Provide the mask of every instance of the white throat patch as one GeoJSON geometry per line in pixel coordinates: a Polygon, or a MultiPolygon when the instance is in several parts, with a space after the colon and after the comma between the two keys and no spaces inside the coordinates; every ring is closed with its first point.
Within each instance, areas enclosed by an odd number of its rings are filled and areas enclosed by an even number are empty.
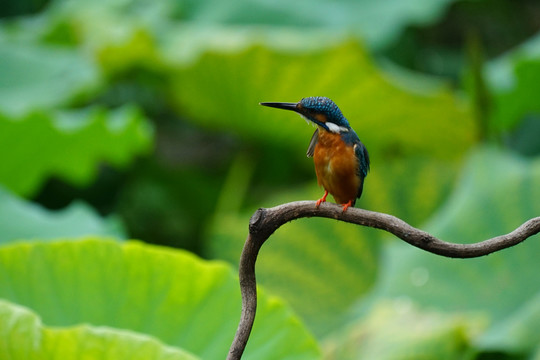
{"type": "Polygon", "coordinates": [[[328,128],[330,132],[336,133],[347,132],[348,130],[347,128],[339,126],[334,123],[330,122],[326,122],[325,124],[328,128]]]}

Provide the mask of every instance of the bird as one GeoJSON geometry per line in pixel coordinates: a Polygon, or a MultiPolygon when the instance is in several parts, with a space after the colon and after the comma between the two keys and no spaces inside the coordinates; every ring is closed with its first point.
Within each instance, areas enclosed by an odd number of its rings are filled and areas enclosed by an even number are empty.
{"type": "Polygon", "coordinates": [[[312,137],[307,150],[307,157],[313,157],[314,165],[318,183],[325,190],[324,194],[316,203],[316,209],[325,201],[329,193],[334,197],[336,203],[341,204],[343,213],[350,207],[354,207],[357,199],[361,197],[364,185],[364,181],[370,169],[370,161],[368,151],[348,122],[337,105],[330,98],[318,96],[302,98],[299,102],[261,102],[260,105],[275,108],[294,111],[311,123],[315,124],[317,128],[312,137]]]}

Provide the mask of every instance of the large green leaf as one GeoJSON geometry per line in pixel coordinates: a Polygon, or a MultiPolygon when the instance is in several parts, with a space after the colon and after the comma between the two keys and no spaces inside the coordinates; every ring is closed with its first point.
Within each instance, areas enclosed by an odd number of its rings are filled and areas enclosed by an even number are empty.
{"type": "MultiPolygon", "coordinates": [[[[449,259],[430,254],[401,242],[395,242],[386,248],[380,279],[372,296],[360,306],[362,314],[369,309],[369,304],[382,299],[409,299],[425,308],[454,312],[468,311],[482,314],[489,319],[489,326],[484,335],[477,338],[476,343],[485,348],[498,349],[506,347],[524,352],[533,351],[533,345],[540,342],[537,319],[540,284],[538,280],[537,255],[540,251],[540,244],[536,236],[517,246],[482,258],[463,260],[449,259]],[[510,331],[513,325],[521,322],[527,313],[528,321],[520,324],[518,333],[510,331]],[[500,339],[500,332],[510,336],[504,343],[497,343],[493,339],[500,339]]],[[[440,238],[457,243],[475,242],[509,232],[526,220],[540,215],[540,204],[536,199],[540,198],[540,159],[530,161],[490,148],[484,148],[475,152],[468,161],[457,189],[448,202],[424,228],[440,238]]]]}
{"type": "Polygon", "coordinates": [[[516,83],[516,79],[513,66],[523,60],[534,59],[540,57],[540,34],[537,34],[512,50],[493,60],[487,64],[485,71],[489,85],[494,89],[503,92],[512,88],[516,83]]]}
{"type": "Polygon", "coordinates": [[[373,161],[370,173],[365,181],[364,192],[359,203],[360,207],[394,215],[414,225],[420,225],[434,213],[450,194],[461,165],[461,161],[443,161],[435,158],[411,156],[404,158],[400,157],[379,162],[373,161]]]}
{"type": "Polygon", "coordinates": [[[101,218],[88,206],[81,202],[77,202],[60,211],[50,211],[36,204],[18,198],[0,186],[0,244],[21,239],[52,239],[62,237],[75,237],[89,235],[96,235],[113,236],[117,238],[125,238],[126,236],[118,219],[112,217],[106,218],[101,218]]]}
{"type": "Polygon", "coordinates": [[[536,350],[532,356],[529,358],[532,360],[540,360],[540,346],[538,346],[536,350]]]}
{"type": "MultiPolygon", "coordinates": [[[[221,16],[229,16],[217,10],[224,6],[208,2],[157,3],[145,1],[131,2],[116,1],[70,2],[59,1],[50,10],[49,16],[56,19],[41,32],[48,33],[47,38],[53,40],[67,32],[75,34],[75,43],[88,49],[98,58],[105,72],[142,66],[162,74],[173,83],[171,96],[179,113],[216,130],[228,130],[261,141],[296,145],[303,148],[310,134],[292,114],[278,114],[275,110],[258,108],[258,101],[275,100],[296,101],[305,96],[316,95],[329,96],[336,101],[374,154],[433,154],[448,157],[459,156],[473,141],[473,123],[469,111],[442,85],[426,87],[424,81],[404,86],[395,84],[388,73],[382,73],[375,67],[363,48],[354,42],[346,42],[343,35],[327,35],[317,27],[304,30],[296,28],[231,26],[229,21],[217,25],[220,21],[208,23],[209,11],[221,16]],[[201,20],[179,25],[176,20],[183,17],[201,20]],[[171,70],[182,67],[176,76],[170,76],[171,70]]],[[[423,19],[440,10],[449,0],[432,1],[429,6],[414,0],[397,2],[390,7],[393,20],[415,14],[423,19]]],[[[328,13],[324,9],[333,9],[332,21],[344,23],[335,13],[341,13],[348,17],[362,7],[374,10],[379,6],[364,1],[360,4],[348,1],[339,3],[319,1],[317,16],[328,13]]],[[[243,0],[225,5],[233,14],[242,7],[243,0]]],[[[357,11],[374,20],[373,12],[357,11]]],[[[268,14],[268,4],[261,7],[261,14],[268,14]]],[[[291,12],[304,10],[304,6],[297,5],[291,12]]]]}
{"type": "MultiPolygon", "coordinates": [[[[48,327],[71,326],[83,323],[129,330],[157,337],[166,344],[180,347],[204,359],[225,358],[235,332],[240,313],[240,296],[237,278],[228,266],[219,262],[204,262],[187,252],[146,245],[136,242],[121,243],[96,239],[88,239],[83,241],[62,241],[43,243],[22,243],[0,247],[0,297],[30,308],[36,312],[48,327]]],[[[283,358],[316,359],[319,353],[315,342],[299,321],[280,300],[268,296],[262,291],[256,320],[251,339],[246,350],[246,359],[268,359],[283,358]]]]}
{"type": "Polygon", "coordinates": [[[0,113],[12,116],[20,116],[37,109],[52,108],[64,105],[90,91],[94,91],[100,82],[99,72],[94,64],[86,58],[82,57],[79,53],[70,49],[51,47],[0,41],[0,113]]]}
{"type": "Polygon", "coordinates": [[[403,300],[391,301],[379,303],[362,323],[347,327],[325,343],[325,359],[358,359],[401,360],[431,359],[435,360],[446,359],[472,359],[474,353],[469,341],[471,329],[467,317],[462,315],[452,315],[434,312],[420,312],[410,302],[403,300]]]}
{"type": "Polygon", "coordinates": [[[378,158],[398,155],[431,156],[449,159],[459,158],[473,142],[473,123],[469,111],[452,96],[444,87],[431,88],[418,87],[414,90],[398,86],[376,68],[369,57],[359,45],[352,43],[343,43],[321,50],[300,52],[296,51],[273,50],[261,47],[249,47],[242,51],[228,52],[207,52],[195,62],[182,68],[175,77],[173,94],[182,112],[211,129],[228,130],[263,143],[291,144],[303,149],[296,152],[302,155],[312,132],[296,114],[258,106],[259,101],[297,101],[306,96],[328,96],[338,104],[374,157],[375,162],[378,158]]]}
{"type": "Polygon", "coordinates": [[[514,86],[509,90],[499,92],[495,94],[495,105],[493,119],[493,123],[494,129],[498,131],[512,129],[527,116],[534,115],[540,115],[540,106],[535,95],[540,91],[540,56],[536,59],[532,60],[523,60],[519,61],[514,64],[514,70],[516,78],[514,86]]]}
{"type": "Polygon", "coordinates": [[[0,299],[0,358],[7,360],[58,360],[87,358],[109,360],[125,359],[164,360],[193,360],[197,358],[179,349],[165,346],[159,341],[152,337],[131,332],[104,327],[94,327],[87,325],[82,325],[71,327],[55,328],[44,325],[36,314],[25,308],[0,299]]]}
{"type": "Polygon", "coordinates": [[[538,103],[536,94],[540,91],[540,33],[512,51],[489,63],[486,69],[487,80],[494,95],[492,122],[493,130],[502,131],[512,129],[525,117],[534,114],[540,116],[540,107],[538,103]]]}
{"type": "Polygon", "coordinates": [[[497,326],[492,328],[481,338],[480,345],[485,348],[492,349],[499,349],[511,352],[519,352],[525,349],[534,349],[540,342],[540,338],[536,335],[540,333],[540,290],[536,296],[532,297],[521,304],[519,308],[497,326]]]}
{"type": "Polygon", "coordinates": [[[53,10],[61,9],[72,14],[82,14],[87,13],[86,17],[94,16],[97,23],[112,17],[128,18],[140,24],[158,29],[165,23],[169,22],[178,26],[181,22],[190,22],[205,26],[219,25],[233,27],[243,27],[249,31],[256,31],[259,26],[290,28],[300,30],[316,30],[340,34],[348,33],[366,41],[371,48],[381,48],[394,41],[405,27],[413,24],[417,25],[436,22],[448,5],[456,0],[435,0],[428,2],[417,0],[394,0],[381,2],[365,0],[360,1],[348,0],[332,1],[324,0],[288,2],[282,0],[271,2],[257,2],[246,0],[238,0],[223,2],[218,0],[190,1],[176,1],[172,0],[159,2],[143,0],[141,1],[80,1],[73,3],[66,1],[56,1],[53,10]]]}
{"type": "MultiPolygon", "coordinates": [[[[172,83],[170,96],[179,113],[214,130],[228,130],[258,141],[291,144],[304,148],[311,134],[298,117],[271,109],[260,108],[257,104],[261,101],[296,101],[305,96],[321,95],[333,98],[342,109],[370,150],[375,154],[426,154],[447,157],[459,157],[473,141],[474,125],[467,107],[458,101],[444,84],[428,85],[420,81],[397,85],[395,77],[378,69],[362,47],[353,41],[346,41],[343,36],[327,35],[316,29],[303,30],[274,27],[254,29],[240,26],[210,25],[205,21],[179,25],[174,20],[175,14],[204,13],[215,4],[180,4],[182,12],[177,10],[178,4],[167,3],[159,5],[154,2],[61,2],[51,9],[51,16],[58,18],[56,25],[62,32],[67,29],[78,36],[77,41],[94,52],[106,73],[135,66],[142,66],[165,75],[172,83]],[[176,76],[171,76],[171,72],[176,70],[176,76]]],[[[398,14],[410,6],[420,12],[429,11],[414,0],[395,7],[398,14]]],[[[357,6],[344,2],[338,7],[357,6]]],[[[240,3],[226,4],[231,10],[240,3]]],[[[325,3],[329,8],[336,4],[325,3]]],[[[51,25],[53,34],[56,28],[51,25]]]]}
{"type": "Polygon", "coordinates": [[[354,34],[365,41],[373,48],[379,48],[387,45],[398,36],[405,27],[412,24],[423,24],[433,22],[438,19],[443,11],[454,0],[439,0],[427,2],[419,0],[407,0],[375,1],[363,0],[359,1],[349,0],[332,1],[324,0],[306,0],[291,2],[284,0],[269,2],[255,2],[247,0],[237,0],[224,3],[217,0],[185,1],[184,5],[186,17],[195,22],[206,24],[219,24],[265,25],[323,29],[327,32],[346,32],[354,34]]]}
{"type": "Polygon", "coordinates": [[[124,107],[110,111],[99,108],[94,108],[48,113],[32,113],[16,120],[0,114],[0,151],[10,155],[4,157],[0,171],[0,183],[16,193],[27,196],[36,192],[44,180],[51,176],[56,176],[79,185],[86,184],[94,178],[100,163],[104,161],[117,166],[125,166],[135,155],[149,150],[152,139],[152,129],[148,121],[136,107],[124,107]]]}

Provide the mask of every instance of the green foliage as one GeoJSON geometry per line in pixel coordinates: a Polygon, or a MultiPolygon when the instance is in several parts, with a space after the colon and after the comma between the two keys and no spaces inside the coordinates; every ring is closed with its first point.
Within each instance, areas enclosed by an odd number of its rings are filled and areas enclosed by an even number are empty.
{"type": "MultiPolygon", "coordinates": [[[[511,9],[507,1],[470,3],[441,0],[255,2],[245,1],[55,0],[41,14],[0,21],[0,150],[3,154],[0,177],[0,243],[17,242],[0,248],[0,299],[0,322],[0,358],[76,358],[85,356],[127,358],[224,358],[236,327],[240,309],[238,281],[227,264],[202,261],[184,252],[129,242],[124,244],[94,239],[72,241],[84,234],[126,237],[116,214],[124,216],[126,232],[150,242],[183,246],[236,264],[247,232],[248,219],[256,207],[321,197],[305,149],[312,131],[296,115],[258,106],[259,101],[296,101],[305,96],[325,95],[336,101],[368,147],[373,163],[359,207],[390,213],[451,241],[475,241],[506,232],[538,212],[539,160],[525,160],[499,150],[477,148],[463,168],[463,158],[475,145],[479,119],[472,114],[487,114],[489,135],[502,136],[505,145],[531,155],[538,154],[539,36],[487,66],[486,75],[493,107],[473,110],[457,89],[448,86],[447,64],[460,64],[450,76],[455,80],[463,70],[462,30],[493,23],[493,11],[511,9]],[[48,199],[76,200],[71,206],[55,213],[18,195],[52,206],[48,199]],[[472,25],[461,15],[475,5],[487,14],[472,25]],[[383,55],[392,53],[393,59],[425,74],[408,73],[389,65],[383,55]],[[133,158],[150,151],[156,128],[155,152],[134,167],[133,158]],[[120,169],[111,181],[101,162],[120,169]],[[96,206],[103,219],[79,201],[79,197],[96,206]],[[463,171],[457,189],[453,189],[459,168],[463,171]],[[442,81],[424,76],[444,73],[442,81]],[[445,48],[450,42],[460,50],[445,48]]],[[[540,298],[535,271],[536,239],[481,260],[445,260],[391,240],[380,232],[319,219],[307,219],[283,226],[264,246],[257,265],[257,278],[270,292],[282,296],[302,318],[297,318],[280,300],[262,293],[247,358],[319,358],[321,354],[309,330],[316,334],[327,358],[430,359],[489,357],[493,352],[505,357],[538,358],[540,298]]],[[[497,26],[504,34],[493,32],[497,43],[505,43],[515,29],[497,26]]]]}
{"type": "Polygon", "coordinates": [[[540,57],[533,60],[520,60],[513,64],[515,75],[515,85],[510,89],[496,94],[496,104],[493,125],[498,131],[510,129],[516,126],[524,116],[540,113],[540,107],[536,94],[539,90],[540,74],[540,57]]]}
{"type": "MultiPolygon", "coordinates": [[[[237,278],[226,264],[218,262],[205,262],[186,252],[157,247],[135,242],[120,243],[96,238],[76,241],[36,242],[19,243],[0,248],[0,297],[32,309],[49,327],[72,327],[81,323],[128,330],[158,338],[161,342],[182,348],[204,359],[216,359],[226,355],[240,316],[240,297],[237,278]]],[[[262,291],[256,322],[251,340],[246,352],[246,359],[270,359],[294,356],[304,359],[317,359],[318,350],[316,343],[294,315],[278,299],[267,296],[262,291]]],[[[93,331],[84,331],[76,336],[88,336],[91,342],[96,335],[93,331]]],[[[103,341],[113,341],[122,335],[113,331],[103,341]]],[[[37,330],[30,326],[24,336],[28,336],[37,330]]]]}
{"type": "Polygon", "coordinates": [[[494,327],[480,339],[480,345],[485,348],[520,353],[525,349],[532,350],[537,347],[540,340],[537,335],[540,333],[540,291],[535,296],[524,301],[508,318],[503,320],[495,327],[494,327]]]}
{"type": "Polygon", "coordinates": [[[360,207],[393,214],[413,225],[419,226],[425,221],[444,203],[452,189],[461,165],[459,161],[446,161],[429,157],[412,156],[405,159],[400,158],[388,160],[378,164],[376,168],[372,169],[366,179],[365,186],[366,190],[360,201],[360,207]]]}
{"type": "MultiPolygon", "coordinates": [[[[487,317],[489,325],[485,332],[474,339],[479,348],[525,352],[531,352],[539,341],[536,321],[540,289],[537,279],[537,255],[540,244],[533,238],[513,248],[483,258],[464,260],[445,259],[422,251],[400,242],[394,242],[385,248],[384,263],[380,264],[385,270],[382,274],[372,294],[361,304],[362,312],[381,299],[406,299],[425,308],[451,313],[465,312],[474,313],[487,317]],[[524,316],[528,316],[528,321],[523,321],[524,316]],[[503,342],[501,335],[507,335],[503,342]]],[[[459,243],[471,243],[509,232],[526,220],[540,213],[539,203],[531,200],[538,198],[540,194],[536,185],[540,180],[540,162],[536,160],[530,161],[490,148],[485,148],[475,152],[469,159],[457,188],[447,203],[424,228],[444,240],[459,243]]]]}
{"type": "MultiPolygon", "coordinates": [[[[319,337],[327,334],[344,322],[343,312],[358,298],[371,289],[381,268],[379,260],[383,234],[377,231],[322,219],[301,219],[285,226],[277,231],[265,245],[257,264],[258,281],[275,293],[285,298],[319,337]]],[[[420,224],[443,201],[456,171],[452,163],[430,160],[423,158],[411,158],[403,164],[397,161],[380,165],[371,172],[366,181],[366,193],[359,201],[359,207],[381,211],[388,211],[402,217],[409,222],[420,224]]],[[[208,233],[206,253],[209,257],[223,259],[237,265],[246,235],[246,225],[254,210],[239,212],[229,199],[217,212],[208,233]]],[[[322,191],[312,185],[301,191],[290,191],[274,194],[258,206],[270,207],[292,200],[316,199],[322,195],[322,191]]],[[[242,193],[235,185],[243,182],[242,175],[234,174],[234,184],[223,189],[224,195],[242,193]]]]}
{"type": "Polygon", "coordinates": [[[13,119],[0,114],[0,147],[2,152],[11,154],[4,160],[0,172],[0,181],[4,186],[21,195],[31,195],[38,191],[40,186],[49,176],[54,175],[79,185],[85,185],[95,177],[98,164],[104,160],[117,166],[125,166],[135,154],[147,151],[151,145],[152,129],[140,111],[133,107],[125,107],[110,111],[102,108],[92,108],[76,110],[52,112],[34,112],[17,119],[13,119]]]}
{"type": "Polygon", "coordinates": [[[415,93],[388,80],[383,73],[373,65],[372,60],[360,46],[351,42],[332,45],[321,50],[302,53],[269,49],[265,47],[251,47],[233,54],[212,52],[202,55],[198,61],[179,70],[174,82],[174,95],[180,107],[193,119],[206,126],[234,132],[270,145],[283,142],[298,147],[297,153],[303,155],[311,133],[300,118],[290,113],[278,112],[274,109],[261,109],[258,103],[262,101],[297,101],[306,96],[325,95],[335,100],[376,159],[382,157],[412,155],[429,155],[440,158],[452,159],[459,158],[472,143],[474,126],[470,113],[443,87],[421,89],[425,94],[415,93]],[[380,131],[383,123],[386,131],[380,131]]]}
{"type": "Polygon", "coordinates": [[[533,360],[539,360],[540,358],[540,346],[538,346],[536,351],[531,358],[533,360]]]}
{"type": "Polygon", "coordinates": [[[448,315],[443,313],[420,311],[404,300],[397,300],[393,302],[381,302],[371,311],[361,324],[350,326],[325,344],[325,356],[329,359],[361,359],[400,360],[431,359],[435,360],[444,359],[473,359],[474,352],[469,342],[470,322],[465,316],[448,315]]]}
{"type": "MultiPolygon", "coordinates": [[[[261,252],[257,267],[258,280],[271,290],[287,299],[324,343],[329,358],[362,358],[414,359],[419,353],[412,350],[418,349],[430,359],[470,356],[479,351],[531,352],[537,342],[538,288],[534,286],[536,274],[535,258],[537,243],[532,239],[515,248],[480,259],[464,260],[445,259],[421,251],[401,242],[384,242],[381,233],[319,219],[303,219],[286,225],[272,236],[261,252]],[[345,309],[356,299],[363,298],[357,314],[358,321],[347,327],[341,326],[347,317],[337,309],[345,309]],[[384,300],[393,300],[396,304],[383,307],[377,305],[384,300]],[[519,282],[513,277],[514,269],[520,269],[519,282]],[[395,307],[401,303],[407,305],[404,312],[395,307]],[[392,334],[392,348],[387,345],[388,334],[392,334]],[[331,329],[339,329],[331,337],[326,336],[331,329]],[[436,309],[436,313],[426,313],[425,308],[436,309]],[[414,311],[410,310],[411,305],[418,304],[414,311]],[[413,329],[407,323],[419,324],[413,329]]],[[[488,148],[475,151],[463,170],[458,186],[443,208],[424,226],[437,236],[452,242],[473,242],[508,232],[540,211],[529,199],[539,196],[534,185],[540,181],[540,167],[538,161],[529,161],[488,148]],[[504,209],[511,209],[516,209],[511,215],[504,209]]],[[[224,211],[216,217],[210,236],[210,255],[236,263],[246,232],[245,226],[250,214],[235,215],[229,211],[224,211]]],[[[415,193],[440,197],[421,181],[429,171],[437,169],[433,163],[400,183],[407,197],[413,198],[415,193]]],[[[408,203],[398,196],[386,196],[375,203],[407,214],[408,203]]],[[[288,199],[316,198],[319,194],[314,190],[307,193],[285,193],[268,201],[264,206],[272,206],[288,199]]],[[[376,180],[374,186],[391,187],[398,174],[393,174],[380,184],[376,180]]],[[[367,197],[359,202],[370,208],[372,199],[367,197]]]]}
{"type": "Polygon", "coordinates": [[[124,231],[118,218],[114,217],[103,219],[98,216],[93,209],[81,202],[74,203],[67,208],[56,212],[49,211],[38,205],[16,197],[15,195],[0,187],[0,230],[0,245],[16,240],[25,239],[53,239],[63,237],[77,237],[87,235],[96,235],[113,236],[117,238],[125,238],[124,231]]]}
{"type": "Polygon", "coordinates": [[[70,49],[32,44],[15,43],[6,41],[0,41],[0,112],[7,116],[19,117],[33,110],[47,108],[52,108],[62,105],[66,105],[74,100],[94,91],[100,83],[100,76],[98,70],[93,62],[70,49]]]}
{"type": "Polygon", "coordinates": [[[444,8],[454,0],[441,0],[426,2],[416,0],[402,1],[398,0],[382,2],[365,0],[359,1],[350,0],[330,1],[325,0],[289,2],[282,0],[269,3],[256,3],[245,0],[236,0],[226,5],[215,0],[194,2],[198,5],[187,9],[189,15],[190,9],[194,19],[207,22],[229,24],[270,24],[274,26],[288,26],[306,28],[321,28],[328,32],[350,32],[363,39],[373,48],[378,48],[388,44],[408,25],[431,22],[439,17],[444,8]]]}
{"type": "Polygon", "coordinates": [[[392,43],[407,26],[431,23],[437,20],[454,0],[435,0],[428,3],[419,0],[376,2],[366,0],[358,1],[349,0],[333,1],[318,0],[309,2],[303,1],[292,3],[281,0],[270,3],[237,0],[224,3],[217,0],[194,1],[190,0],[179,1],[171,0],[157,2],[145,0],[128,2],[124,1],[80,1],[73,3],[66,1],[55,1],[53,9],[56,15],[74,14],[73,25],[79,29],[94,28],[95,40],[107,34],[101,24],[117,21],[120,26],[112,35],[115,40],[125,35],[126,26],[134,25],[143,28],[150,28],[154,34],[162,32],[165,26],[170,24],[177,25],[191,23],[204,27],[243,28],[249,31],[256,31],[264,26],[280,29],[293,29],[303,31],[315,30],[320,33],[329,33],[337,35],[351,34],[367,43],[370,48],[379,49],[392,43]],[[96,26],[89,22],[90,16],[94,17],[96,26]]]}
{"type": "MultiPolygon", "coordinates": [[[[265,246],[257,263],[257,271],[258,281],[273,292],[285,298],[303,318],[313,331],[321,337],[337,326],[341,320],[340,312],[353,302],[359,295],[367,291],[373,283],[377,272],[378,244],[378,237],[368,237],[374,234],[354,226],[316,219],[304,219],[295,222],[276,232],[265,246]]],[[[210,255],[236,263],[246,235],[245,226],[249,220],[249,216],[223,215],[216,219],[213,229],[210,255]]]]}
{"type": "Polygon", "coordinates": [[[0,335],[3,340],[0,344],[0,358],[8,360],[61,360],[88,357],[106,360],[128,359],[183,360],[196,360],[196,357],[179,349],[165,346],[159,341],[149,336],[134,333],[129,331],[85,325],[57,328],[44,325],[36,314],[26,308],[0,300],[0,335]]]}
{"type": "MultiPolygon", "coordinates": [[[[141,67],[165,74],[171,81],[173,105],[182,115],[211,128],[231,131],[259,141],[290,144],[305,147],[305,141],[298,133],[309,133],[298,119],[289,119],[268,109],[261,111],[257,104],[264,99],[286,99],[293,101],[305,96],[323,94],[336,100],[348,118],[374,153],[393,154],[432,154],[445,157],[459,156],[472,142],[472,121],[470,113],[443,85],[428,87],[420,81],[414,81],[405,88],[396,86],[390,76],[377,69],[363,47],[344,36],[322,36],[315,30],[264,28],[252,33],[241,27],[203,27],[206,17],[219,21],[208,13],[215,10],[215,4],[192,3],[118,2],[78,2],[74,4],[60,1],[51,11],[53,20],[42,25],[42,31],[55,40],[58,27],[76,36],[76,41],[91,49],[106,73],[116,73],[126,69],[141,67]],[[177,20],[185,17],[202,21],[178,27],[177,20]],[[388,132],[379,132],[381,122],[388,132]],[[113,33],[104,29],[116,28],[113,33]]],[[[396,13],[385,20],[385,24],[392,20],[399,22],[412,18],[432,18],[449,0],[442,0],[420,5],[417,1],[401,2],[392,8],[396,13]]],[[[305,16],[321,16],[329,6],[342,15],[340,23],[346,24],[349,13],[368,14],[371,22],[381,23],[372,15],[378,4],[343,2],[337,6],[319,0],[320,13],[305,16]]],[[[259,11],[273,23],[278,20],[266,9],[252,9],[253,17],[259,11]]],[[[229,16],[244,7],[240,1],[227,6],[229,16]]],[[[355,16],[353,25],[363,24],[355,16]]],[[[290,12],[300,11],[304,6],[299,6],[290,12]]]]}
{"type": "Polygon", "coordinates": [[[493,105],[492,126],[494,130],[503,131],[507,131],[516,127],[525,116],[536,115],[540,115],[540,107],[538,103],[536,94],[540,91],[540,35],[537,35],[511,52],[493,61],[487,68],[486,74],[490,85],[491,90],[494,94],[493,105]]]}
{"type": "Polygon", "coordinates": [[[103,82],[101,74],[94,61],[69,48],[41,44],[34,39],[15,42],[11,37],[13,32],[6,25],[0,50],[0,151],[10,154],[0,168],[0,183],[16,193],[25,196],[31,196],[40,190],[41,185],[52,175],[81,186],[86,185],[95,178],[98,165],[103,161],[119,167],[127,165],[135,155],[149,151],[152,141],[153,129],[137,106],[131,105],[112,110],[99,106],[71,109],[65,108],[82,102],[98,92],[103,82]]]}

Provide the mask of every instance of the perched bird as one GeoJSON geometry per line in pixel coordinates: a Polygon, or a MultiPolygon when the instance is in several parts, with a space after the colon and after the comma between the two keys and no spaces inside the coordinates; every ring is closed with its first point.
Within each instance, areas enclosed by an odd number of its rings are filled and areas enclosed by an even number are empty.
{"type": "Polygon", "coordinates": [[[313,157],[318,184],[326,190],[323,197],[317,201],[316,206],[319,207],[321,203],[326,201],[328,193],[332,194],[336,202],[342,205],[344,213],[350,206],[355,206],[356,199],[360,197],[363,190],[364,180],[369,170],[370,162],[367,150],[338,107],[333,101],[325,97],[307,97],[296,103],[274,102],[263,102],[259,105],[295,111],[308,121],[318,126],[311,139],[307,152],[307,157],[313,157]]]}

